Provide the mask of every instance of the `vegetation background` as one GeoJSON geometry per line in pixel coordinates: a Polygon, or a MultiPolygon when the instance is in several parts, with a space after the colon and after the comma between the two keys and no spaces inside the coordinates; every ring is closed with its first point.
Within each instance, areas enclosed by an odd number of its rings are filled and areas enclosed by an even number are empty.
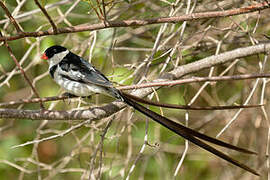
{"type": "MultiPolygon", "coordinates": [[[[7,41],[12,53],[5,46],[3,39],[0,39],[0,108],[5,109],[40,110],[40,103],[26,103],[5,107],[2,103],[37,97],[12,59],[11,54],[13,53],[40,97],[60,96],[64,91],[48,75],[48,64],[39,58],[46,48],[56,44],[63,45],[91,62],[118,86],[138,84],[153,81],[161,75],[185,64],[191,63],[213,55],[231,51],[240,47],[247,47],[267,41],[266,35],[270,33],[270,12],[266,1],[222,0],[218,1],[202,0],[196,1],[184,0],[73,0],[39,0],[40,6],[45,8],[57,28],[89,26],[112,21],[122,22],[124,20],[144,20],[156,18],[178,16],[200,12],[207,14],[214,11],[222,13],[226,11],[261,4],[262,10],[224,17],[214,16],[193,20],[175,22],[171,21],[152,24],[129,24],[111,28],[100,28],[71,33],[73,29],[66,33],[53,34],[52,25],[37,4],[38,0],[0,0],[7,9],[0,8],[0,29],[3,36],[20,37],[7,41]],[[48,31],[52,34],[45,36],[41,34],[26,36],[23,32],[48,31]],[[15,24],[11,22],[7,12],[16,20],[15,24]]],[[[259,178],[226,162],[190,143],[130,108],[126,108],[111,116],[86,123],[81,120],[32,120],[20,117],[14,118],[5,118],[0,112],[0,179],[170,179],[252,179],[259,178]],[[19,147],[13,147],[25,143],[29,144],[19,147]]],[[[197,111],[175,110],[153,107],[149,108],[174,120],[206,134],[236,145],[257,151],[259,156],[249,156],[219,148],[234,158],[260,171],[262,179],[269,178],[268,152],[269,112],[269,91],[267,78],[248,80],[192,83],[162,88],[147,97],[153,100],[165,103],[189,105],[204,107],[219,105],[250,104],[265,104],[262,108],[223,110],[205,110],[197,111]]],[[[240,74],[263,73],[269,71],[269,57],[262,53],[236,59],[227,63],[199,71],[184,77],[230,76],[240,74]]],[[[115,100],[102,95],[96,95],[89,99],[75,99],[44,102],[45,108],[53,110],[81,110],[96,106],[100,107],[115,100]]]]}

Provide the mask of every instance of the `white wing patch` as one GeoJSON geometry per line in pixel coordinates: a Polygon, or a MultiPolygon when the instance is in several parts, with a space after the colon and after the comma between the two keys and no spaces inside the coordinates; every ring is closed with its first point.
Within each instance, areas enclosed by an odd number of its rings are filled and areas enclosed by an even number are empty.
{"type": "Polygon", "coordinates": [[[78,71],[77,71],[72,70],[68,72],[70,75],[70,77],[75,77],[78,81],[80,79],[84,79],[85,77],[85,75],[78,71]]]}

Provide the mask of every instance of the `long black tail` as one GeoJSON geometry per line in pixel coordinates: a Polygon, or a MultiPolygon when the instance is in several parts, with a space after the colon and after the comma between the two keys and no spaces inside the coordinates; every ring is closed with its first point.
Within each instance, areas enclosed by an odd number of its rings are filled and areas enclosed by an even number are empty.
{"type": "Polygon", "coordinates": [[[256,154],[256,152],[255,152],[229,144],[219,140],[206,135],[200,133],[175,122],[152,111],[139,104],[124,94],[122,94],[125,103],[126,103],[150,118],[164,126],[179,135],[191,142],[221,158],[245,170],[250,172],[255,175],[259,176],[261,175],[254,170],[243,164],[232,158],[220,151],[202,141],[203,140],[207,141],[220,146],[245,153],[252,154],[256,154]]]}

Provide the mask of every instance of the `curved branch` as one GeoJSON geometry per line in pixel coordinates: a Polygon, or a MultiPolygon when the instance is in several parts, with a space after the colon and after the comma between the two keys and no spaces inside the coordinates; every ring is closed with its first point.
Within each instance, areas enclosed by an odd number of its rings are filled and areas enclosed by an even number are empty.
{"type": "Polygon", "coordinates": [[[109,116],[117,112],[125,107],[125,104],[121,102],[114,102],[103,106],[91,108],[87,110],[77,110],[67,111],[45,110],[30,110],[8,109],[0,109],[0,117],[3,118],[11,118],[22,119],[41,120],[45,120],[43,119],[50,120],[90,120],[92,121],[101,119],[109,116]]]}
{"type": "Polygon", "coordinates": [[[97,24],[85,25],[80,25],[72,27],[58,28],[57,27],[57,31],[51,30],[44,31],[28,32],[24,32],[13,36],[5,37],[0,37],[0,41],[9,41],[23,38],[28,37],[38,37],[50,35],[54,35],[68,33],[72,33],[86,31],[90,31],[109,28],[119,27],[142,26],[154,24],[171,23],[179,23],[185,21],[190,21],[194,20],[214,18],[231,16],[258,11],[265,10],[263,9],[269,8],[269,3],[263,2],[264,3],[259,3],[245,7],[241,8],[222,11],[205,12],[201,13],[195,13],[174,17],[165,17],[155,18],[143,20],[135,20],[113,21],[108,21],[97,24]]]}

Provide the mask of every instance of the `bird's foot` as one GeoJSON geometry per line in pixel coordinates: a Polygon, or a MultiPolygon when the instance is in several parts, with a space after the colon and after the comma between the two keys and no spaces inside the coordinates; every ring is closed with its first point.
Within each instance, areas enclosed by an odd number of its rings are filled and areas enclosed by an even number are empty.
{"type": "MultiPolygon", "coordinates": [[[[68,106],[71,102],[70,98],[79,97],[75,95],[67,92],[66,92],[61,95],[67,97],[68,104],[68,106]]],[[[65,99],[63,99],[64,104],[65,103],[65,99]]]]}

